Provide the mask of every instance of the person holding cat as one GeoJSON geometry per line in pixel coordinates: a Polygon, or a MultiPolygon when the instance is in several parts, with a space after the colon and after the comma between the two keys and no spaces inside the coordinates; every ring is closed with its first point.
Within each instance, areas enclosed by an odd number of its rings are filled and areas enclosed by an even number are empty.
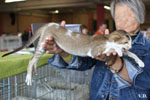
{"type": "MultiPolygon", "coordinates": [[[[131,58],[123,56],[124,57],[120,57],[115,53],[117,52],[108,53],[105,55],[99,54],[99,56],[91,58],[89,57],[80,57],[72,55],[71,62],[67,63],[62,59],[69,56],[67,55],[70,55],[66,53],[58,47],[54,41],[53,37],[51,37],[47,40],[45,40],[45,44],[42,46],[47,49],[46,53],[56,54],[50,59],[49,60],[49,64],[59,68],[64,68],[78,70],[82,71],[87,70],[93,67],[94,66],[95,67],[92,78],[91,83],[90,96],[90,100],[149,100],[150,98],[150,61],[149,62],[150,56],[150,42],[145,38],[141,32],[140,28],[140,24],[144,23],[145,12],[145,8],[143,3],[142,0],[113,0],[111,4],[111,12],[113,19],[114,19],[117,30],[121,29],[126,31],[129,32],[132,38],[132,48],[130,51],[134,53],[144,62],[145,66],[146,67],[142,68],[138,67],[136,63],[131,58]],[[111,59],[106,62],[107,58],[111,59]]],[[[61,25],[65,27],[65,23],[63,20],[61,24],[61,25]]]]}

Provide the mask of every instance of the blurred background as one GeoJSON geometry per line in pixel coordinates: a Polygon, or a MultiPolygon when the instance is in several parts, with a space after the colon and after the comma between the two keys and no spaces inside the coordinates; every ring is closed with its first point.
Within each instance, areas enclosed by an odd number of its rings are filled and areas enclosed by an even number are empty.
{"type": "MultiPolygon", "coordinates": [[[[20,0],[22,1],[16,0],[14,2],[10,0],[0,0],[0,35],[5,34],[17,35],[19,33],[24,33],[24,31],[28,29],[32,23],[36,23],[55,22],[61,22],[62,20],[66,20],[68,24],[83,24],[87,26],[90,31],[96,31],[97,27],[100,23],[105,21],[107,25],[107,26],[110,30],[111,31],[115,30],[115,26],[111,16],[110,13],[109,8],[110,2],[113,0],[20,0]]],[[[143,30],[147,29],[150,25],[150,19],[149,21],[150,15],[150,0],[143,0],[145,5],[146,5],[146,18],[145,22],[142,26],[142,30],[143,30]]]]}
{"type": "MultiPolygon", "coordinates": [[[[22,45],[31,37],[32,33],[31,24],[34,23],[38,23],[61,22],[62,20],[66,20],[67,24],[82,24],[86,26],[82,26],[83,30],[87,28],[90,32],[94,33],[98,29],[100,24],[104,21],[107,27],[111,32],[115,30],[115,25],[111,16],[110,11],[110,4],[112,0],[13,0],[0,0],[0,52],[2,55],[1,51],[5,51],[12,50],[22,45]]],[[[4,69],[1,74],[0,85],[0,100],[89,100],[89,95],[90,83],[92,75],[93,69],[83,72],[70,70],[60,69],[56,69],[49,65],[45,65],[38,69],[38,76],[34,76],[33,86],[31,87],[26,86],[25,80],[26,74],[26,68],[22,67],[27,59],[19,57],[10,58],[10,60],[6,58],[6,65],[3,64],[4,58],[0,60],[0,67],[4,69]],[[22,70],[16,72],[16,70],[23,68],[22,70]],[[18,66],[15,70],[14,71],[14,66],[18,66]],[[3,73],[5,73],[8,77],[4,76],[3,73]],[[16,63],[17,61],[21,64],[19,65],[16,63]],[[14,61],[15,62],[17,65],[14,65],[14,61]],[[9,64],[11,66],[5,66],[9,64]]],[[[146,12],[145,23],[140,26],[145,36],[150,38],[150,0],[143,0],[146,7],[146,12]]],[[[32,49],[27,49],[23,53],[32,49]]],[[[47,60],[46,63],[47,64],[47,60]]]]}
{"type": "MultiPolygon", "coordinates": [[[[32,36],[32,32],[31,25],[33,23],[38,23],[61,22],[62,20],[66,20],[67,24],[82,24],[86,26],[84,28],[88,29],[90,35],[95,33],[99,29],[99,25],[104,22],[109,30],[111,32],[115,30],[115,26],[114,22],[110,13],[110,4],[112,0],[0,0],[0,47],[0,51],[4,51],[11,50],[25,44],[28,39],[32,36]]],[[[150,19],[149,21],[150,15],[150,0],[143,0],[144,3],[146,7],[146,17],[145,23],[141,25],[141,28],[145,36],[149,37],[150,35],[147,36],[148,31],[150,28],[150,19]]]]}

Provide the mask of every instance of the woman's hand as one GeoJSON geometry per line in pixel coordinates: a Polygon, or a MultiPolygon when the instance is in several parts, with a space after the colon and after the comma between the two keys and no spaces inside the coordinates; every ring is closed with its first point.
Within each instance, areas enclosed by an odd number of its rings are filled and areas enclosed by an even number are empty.
{"type": "Polygon", "coordinates": [[[112,60],[110,58],[114,59],[113,58],[113,56],[117,56],[117,53],[116,52],[112,52],[112,53],[103,54],[99,53],[98,56],[94,56],[93,58],[95,58],[95,59],[103,61],[107,61],[112,60]]]}
{"type": "Polygon", "coordinates": [[[49,54],[59,54],[63,52],[63,50],[62,49],[58,47],[53,38],[54,37],[50,37],[44,41],[43,48],[44,48],[46,49],[46,53],[49,54]]]}

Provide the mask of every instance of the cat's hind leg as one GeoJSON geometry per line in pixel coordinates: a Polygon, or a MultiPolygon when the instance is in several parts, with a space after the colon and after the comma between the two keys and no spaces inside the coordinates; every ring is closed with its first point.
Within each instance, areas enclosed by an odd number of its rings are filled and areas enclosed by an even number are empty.
{"type": "Polygon", "coordinates": [[[33,71],[36,76],[37,74],[37,65],[38,61],[40,58],[45,52],[45,50],[42,46],[42,43],[40,47],[37,47],[37,48],[34,55],[35,59],[38,59],[34,62],[33,71]]]}
{"type": "Polygon", "coordinates": [[[24,81],[28,84],[26,85],[32,85],[32,71],[34,71],[34,72],[37,76],[37,63],[38,61],[45,51],[42,47],[38,47],[40,48],[37,48],[33,57],[30,61],[28,67],[27,72],[26,81],[24,81]]]}
{"type": "Polygon", "coordinates": [[[36,60],[34,56],[29,62],[27,70],[27,74],[25,82],[28,84],[26,85],[32,85],[32,73],[33,67],[37,59],[36,60]]]}
{"type": "Polygon", "coordinates": [[[140,67],[144,67],[145,65],[142,60],[139,59],[135,54],[131,52],[126,50],[124,53],[126,55],[134,59],[139,66],[140,67]]]}

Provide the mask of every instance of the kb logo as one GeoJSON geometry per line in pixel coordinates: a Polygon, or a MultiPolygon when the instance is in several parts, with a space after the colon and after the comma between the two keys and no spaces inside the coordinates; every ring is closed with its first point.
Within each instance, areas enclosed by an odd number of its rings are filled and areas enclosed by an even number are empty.
{"type": "Polygon", "coordinates": [[[147,98],[147,95],[145,94],[138,94],[139,98],[147,98]]]}

